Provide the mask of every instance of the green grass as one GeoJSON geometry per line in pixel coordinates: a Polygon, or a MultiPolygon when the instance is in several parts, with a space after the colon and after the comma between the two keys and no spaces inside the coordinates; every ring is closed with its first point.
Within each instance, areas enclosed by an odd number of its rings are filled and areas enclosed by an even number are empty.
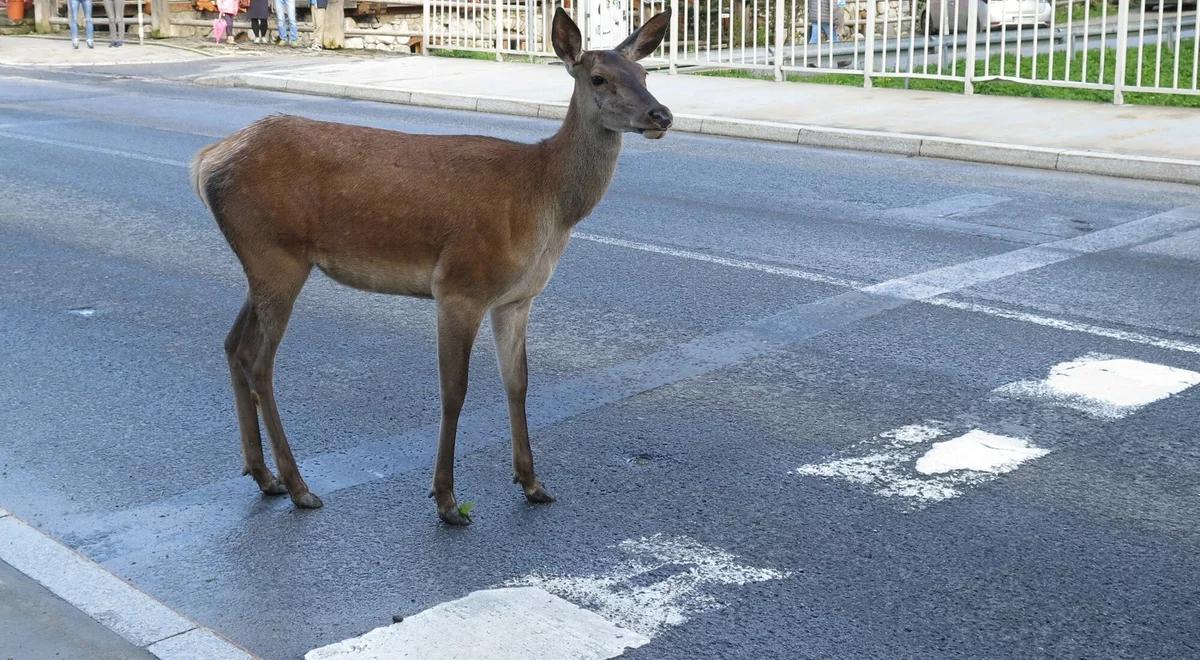
{"type": "MultiPolygon", "coordinates": [[[[436,48],[429,51],[432,55],[443,57],[492,61],[496,60],[495,51],[489,51],[461,50],[436,48]]],[[[511,54],[507,53],[503,55],[504,61],[509,62],[536,63],[542,60],[534,56],[511,54]]]]}
{"type": "MultiPolygon", "coordinates": [[[[1113,93],[1106,91],[1070,88],[995,80],[975,83],[975,90],[977,94],[1111,102],[1113,93]]],[[[1076,53],[1070,62],[1070,80],[1100,83],[1100,59],[1104,57],[1104,83],[1112,84],[1114,76],[1115,48],[1076,53]],[[1087,58],[1087,78],[1082,76],[1082,64],[1087,58]]],[[[917,90],[963,93],[963,83],[951,81],[914,79],[907,82],[898,78],[873,77],[873,85],[884,88],[907,88],[917,90]]],[[[1185,107],[1200,107],[1200,96],[1139,93],[1125,93],[1125,102],[1134,104],[1185,107]]],[[[863,76],[859,74],[824,73],[820,74],[789,74],[787,80],[794,82],[863,86],[863,76]]],[[[1194,43],[1180,45],[1179,87],[1191,87],[1194,43]]],[[[1143,85],[1153,85],[1155,72],[1155,47],[1150,45],[1144,50],[1141,69],[1143,85]]],[[[699,73],[704,75],[741,78],[771,79],[771,75],[749,70],[717,70],[699,73]]],[[[1160,72],[1162,85],[1171,86],[1173,78],[1173,58],[1171,49],[1164,45],[1160,72]]],[[[1130,48],[1127,54],[1126,85],[1136,84],[1138,68],[1137,49],[1130,48]]],[[[1056,51],[1053,63],[1053,78],[1063,80],[1067,65],[1065,54],[1056,51]]],[[[977,62],[976,76],[997,75],[1001,72],[998,56],[993,55],[990,70],[985,72],[984,61],[977,62]]],[[[1046,54],[1039,54],[1037,65],[1037,78],[1044,79],[1050,75],[1050,61],[1046,54]]],[[[1029,78],[1033,73],[1033,59],[1026,56],[1020,60],[1020,77],[1029,78]]],[[[1016,57],[1009,54],[1005,57],[1003,75],[1017,76],[1016,57]]],[[[961,72],[966,63],[959,61],[957,69],[961,72]]],[[[931,64],[928,73],[936,73],[936,66],[931,64]]]]}

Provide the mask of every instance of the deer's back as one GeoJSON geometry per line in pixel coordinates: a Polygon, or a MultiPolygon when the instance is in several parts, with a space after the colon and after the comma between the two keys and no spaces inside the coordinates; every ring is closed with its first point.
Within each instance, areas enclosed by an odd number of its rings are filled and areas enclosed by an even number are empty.
{"type": "Polygon", "coordinates": [[[336,279],[357,288],[413,295],[433,295],[437,284],[496,282],[498,287],[520,276],[521,265],[537,258],[555,241],[543,231],[548,210],[541,185],[545,180],[535,153],[543,147],[483,137],[419,135],[284,116],[272,116],[257,122],[200,153],[195,164],[198,189],[236,253],[245,261],[247,251],[267,249],[285,250],[309,261],[336,279]]]}

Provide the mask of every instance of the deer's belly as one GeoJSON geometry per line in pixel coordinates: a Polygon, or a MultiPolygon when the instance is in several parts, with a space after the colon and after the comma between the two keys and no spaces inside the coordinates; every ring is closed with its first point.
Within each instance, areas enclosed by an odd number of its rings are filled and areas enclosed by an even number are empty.
{"type": "Polygon", "coordinates": [[[432,268],[419,265],[391,263],[383,263],[371,260],[348,260],[340,259],[335,262],[327,260],[318,260],[316,264],[319,269],[334,280],[344,285],[363,290],[380,293],[428,298],[432,297],[432,268]]]}

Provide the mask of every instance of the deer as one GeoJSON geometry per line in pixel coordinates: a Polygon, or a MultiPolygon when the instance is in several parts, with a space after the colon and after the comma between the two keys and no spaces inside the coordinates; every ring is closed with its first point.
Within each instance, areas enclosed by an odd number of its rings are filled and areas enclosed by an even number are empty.
{"type": "Polygon", "coordinates": [[[672,126],[673,116],[646,88],[647,71],[638,62],[658,48],[670,24],[670,10],[654,16],[613,49],[583,51],[580,30],[560,7],[553,17],[551,45],[575,84],[565,117],[556,134],[533,145],[474,135],[421,135],[277,114],[263,118],[198,152],[190,165],[191,183],[243,267],[249,292],[224,342],[240,432],[244,469],[264,495],[289,495],[296,508],[315,509],[324,504],[303,479],[286,437],[274,393],[274,361],[296,299],[314,267],[338,283],[361,290],[429,299],[435,301],[441,417],[431,491],[440,519],[453,527],[470,524],[470,515],[460,512],[454,490],[453,464],[457,426],[466,395],[470,357],[483,317],[489,314],[509,411],[514,479],[530,504],[551,503],[555,500],[535,474],[525,409],[528,380],[526,333],[533,299],[546,287],[576,225],[598,205],[613,177],[625,132],[660,140],[672,126]],[[259,418],[260,414],[280,476],[276,477],[265,463],[259,418]]]}

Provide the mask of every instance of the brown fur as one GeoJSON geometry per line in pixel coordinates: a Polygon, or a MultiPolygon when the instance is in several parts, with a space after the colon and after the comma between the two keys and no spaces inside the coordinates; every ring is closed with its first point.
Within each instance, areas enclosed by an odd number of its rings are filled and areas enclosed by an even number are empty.
{"type": "Polygon", "coordinates": [[[458,416],[465,394],[470,350],[484,313],[491,313],[510,408],[515,475],[531,502],[552,501],[534,474],[525,421],[525,329],[531,302],[547,283],[575,224],[591,211],[611,181],[624,131],[636,130],[659,136],[670,126],[670,113],[644,89],[645,72],[632,60],[653,50],[668,26],[665,14],[655,18],[614,51],[580,53],[578,31],[562,11],[555,18],[555,44],[576,82],[567,117],[557,135],[532,145],[486,137],[417,135],[287,116],[269,116],[202,150],[192,162],[192,183],[246,270],[249,296],[225,342],[241,431],[246,470],[267,494],[289,493],[298,506],[319,507],[320,499],[308,491],[291,454],[273,396],[273,360],[296,298],[313,266],[347,286],[383,293],[434,298],[438,306],[438,341],[443,413],[433,490],[442,519],[458,525],[469,521],[458,512],[453,492],[453,445],[458,416]],[[265,466],[257,414],[268,431],[281,480],[265,466]]]}

